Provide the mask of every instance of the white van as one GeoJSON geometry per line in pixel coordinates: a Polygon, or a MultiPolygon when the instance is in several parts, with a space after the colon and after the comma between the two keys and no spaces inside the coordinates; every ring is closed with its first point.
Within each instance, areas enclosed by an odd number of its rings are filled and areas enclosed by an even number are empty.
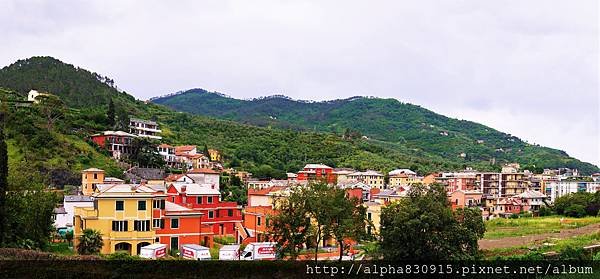
{"type": "Polygon", "coordinates": [[[183,257],[184,258],[188,259],[201,260],[210,260],[211,258],[210,251],[208,247],[200,246],[202,245],[192,244],[185,244],[181,245],[181,253],[183,257]]]}
{"type": "Polygon", "coordinates": [[[240,250],[240,245],[225,245],[220,248],[219,253],[219,260],[239,260],[240,258],[240,253],[239,248],[240,250]]]}
{"type": "Polygon", "coordinates": [[[166,244],[162,244],[156,243],[158,244],[153,244],[145,246],[140,249],[140,253],[139,256],[143,258],[154,259],[160,258],[165,256],[167,251],[167,246],[166,244]]]}
{"type": "Polygon", "coordinates": [[[276,256],[275,245],[276,247],[276,242],[255,242],[247,245],[241,255],[241,260],[274,260],[276,256]]]}

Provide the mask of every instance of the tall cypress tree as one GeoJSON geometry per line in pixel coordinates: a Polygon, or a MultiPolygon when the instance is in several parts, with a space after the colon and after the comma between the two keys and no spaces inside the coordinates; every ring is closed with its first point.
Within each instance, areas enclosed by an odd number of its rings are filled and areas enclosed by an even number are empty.
{"type": "Polygon", "coordinates": [[[109,101],[107,113],[107,116],[108,124],[111,129],[114,128],[116,123],[115,118],[115,107],[112,98],[110,98],[109,101]]]}
{"type": "Polygon", "coordinates": [[[4,244],[5,229],[6,219],[5,213],[6,197],[6,192],[8,188],[8,183],[7,179],[8,175],[8,162],[7,145],[5,141],[4,130],[4,125],[6,109],[6,104],[4,101],[0,110],[0,245],[4,244]]]}

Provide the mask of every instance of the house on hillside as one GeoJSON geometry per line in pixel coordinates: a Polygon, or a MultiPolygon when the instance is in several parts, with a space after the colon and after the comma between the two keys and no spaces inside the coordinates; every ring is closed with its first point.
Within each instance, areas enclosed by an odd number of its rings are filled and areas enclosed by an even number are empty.
{"type": "Polygon", "coordinates": [[[119,159],[123,158],[133,152],[131,145],[132,141],[136,136],[132,134],[121,131],[104,131],[104,132],[92,135],[90,137],[93,142],[102,148],[107,149],[113,158],[119,159]]]}
{"type": "Polygon", "coordinates": [[[159,128],[157,123],[153,121],[139,119],[135,118],[131,118],[129,124],[130,133],[134,134],[140,137],[144,137],[161,141],[162,137],[157,135],[163,132],[159,128]]]}

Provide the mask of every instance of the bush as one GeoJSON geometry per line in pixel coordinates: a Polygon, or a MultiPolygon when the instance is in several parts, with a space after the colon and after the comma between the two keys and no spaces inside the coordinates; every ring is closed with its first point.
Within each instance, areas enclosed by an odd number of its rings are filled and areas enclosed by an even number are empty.
{"type": "Polygon", "coordinates": [[[552,209],[546,206],[542,206],[539,210],[538,212],[539,216],[548,216],[556,214],[554,213],[552,209]]]}
{"type": "Polygon", "coordinates": [[[518,219],[519,217],[519,215],[517,214],[513,214],[508,217],[511,219],[518,219]]]}
{"type": "Polygon", "coordinates": [[[178,249],[172,249],[169,251],[169,255],[173,257],[179,257],[179,253],[180,254],[178,249]]]}
{"type": "Polygon", "coordinates": [[[579,247],[578,248],[574,248],[569,246],[564,249],[564,250],[560,252],[559,256],[560,260],[586,260],[586,257],[584,249],[579,247]]]}
{"type": "Polygon", "coordinates": [[[600,261],[600,252],[596,253],[593,257],[593,260],[598,261],[600,261]]]}
{"type": "Polygon", "coordinates": [[[138,260],[142,259],[138,256],[132,256],[128,254],[130,253],[124,252],[115,252],[117,253],[110,254],[105,257],[108,260],[125,260],[127,261],[138,260]]]}
{"type": "Polygon", "coordinates": [[[582,205],[576,204],[574,204],[566,208],[564,214],[569,217],[573,217],[580,218],[585,216],[586,214],[585,207],[582,205]]]}

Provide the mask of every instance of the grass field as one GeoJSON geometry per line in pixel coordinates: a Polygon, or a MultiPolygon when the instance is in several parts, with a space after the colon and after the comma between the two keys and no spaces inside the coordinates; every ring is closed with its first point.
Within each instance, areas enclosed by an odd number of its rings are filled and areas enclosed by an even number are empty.
{"type": "Polygon", "coordinates": [[[548,216],[546,217],[533,217],[514,219],[496,219],[485,222],[486,230],[484,238],[487,239],[495,239],[507,237],[521,236],[537,234],[550,233],[558,232],[562,229],[572,229],[596,223],[600,223],[600,217],[570,218],[559,216],[548,216]],[[560,221],[562,217],[563,222],[560,221]]]}
{"type": "Polygon", "coordinates": [[[492,259],[496,257],[508,257],[522,255],[535,251],[541,253],[554,251],[559,253],[568,248],[581,248],[592,245],[600,244],[600,232],[596,233],[583,235],[565,239],[556,239],[550,238],[540,243],[534,245],[513,247],[488,250],[484,251],[484,254],[487,259],[492,259]]]}

